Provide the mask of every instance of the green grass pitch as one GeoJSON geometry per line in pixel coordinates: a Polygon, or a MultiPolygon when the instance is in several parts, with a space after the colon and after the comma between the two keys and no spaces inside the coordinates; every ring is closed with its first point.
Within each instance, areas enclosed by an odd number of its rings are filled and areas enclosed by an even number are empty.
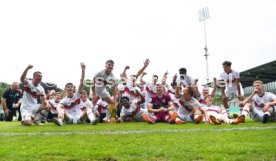
{"type": "Polygon", "coordinates": [[[247,122],[237,125],[214,125],[201,123],[197,125],[189,123],[181,125],[173,124],[159,123],[152,125],[145,123],[100,124],[93,126],[88,124],[76,125],[66,125],[59,127],[51,123],[45,124],[42,126],[35,126],[27,127],[23,126],[18,122],[6,123],[8,122],[0,122],[0,161],[10,161],[14,160],[23,161],[27,161],[31,160],[38,161],[70,161],[103,160],[129,160],[133,161],[146,160],[158,161],[177,160],[216,160],[220,161],[225,160],[238,160],[242,161],[249,160],[276,160],[276,122],[271,122],[264,124],[247,120],[247,122]]]}

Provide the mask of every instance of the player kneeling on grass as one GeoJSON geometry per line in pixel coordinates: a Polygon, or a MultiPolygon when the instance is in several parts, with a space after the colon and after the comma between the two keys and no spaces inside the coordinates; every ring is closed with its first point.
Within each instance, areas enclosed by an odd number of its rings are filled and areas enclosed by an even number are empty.
{"type": "Polygon", "coordinates": [[[253,84],[253,91],[251,95],[243,101],[244,106],[245,105],[242,112],[242,116],[247,116],[250,112],[250,116],[252,120],[257,121],[263,121],[261,122],[266,123],[269,121],[275,121],[276,99],[276,95],[272,93],[268,92],[265,92],[263,82],[259,80],[255,80],[253,84]]]}
{"type": "Polygon", "coordinates": [[[174,106],[172,101],[169,95],[163,93],[163,89],[161,88],[165,88],[160,84],[157,84],[156,88],[156,92],[157,94],[152,97],[148,105],[148,112],[152,113],[155,115],[151,116],[145,113],[143,115],[144,120],[149,123],[151,124],[157,122],[163,122],[174,123],[171,117],[170,112],[174,110],[174,106]]]}
{"type": "Polygon", "coordinates": [[[176,91],[175,95],[178,99],[179,97],[179,102],[180,108],[179,106],[178,111],[173,113],[172,118],[177,124],[181,124],[187,122],[193,122],[196,124],[200,123],[203,119],[205,115],[206,121],[207,122],[209,122],[209,119],[206,112],[201,106],[199,102],[193,97],[195,95],[195,91],[193,87],[190,86],[185,88],[184,89],[182,93],[183,93],[183,95],[179,94],[181,93],[181,86],[179,83],[177,87],[176,86],[176,91]]]}
{"type": "Polygon", "coordinates": [[[128,97],[125,96],[120,99],[120,102],[122,106],[122,109],[120,115],[120,120],[121,122],[128,121],[144,121],[143,118],[143,114],[149,114],[146,109],[141,108],[140,105],[144,103],[145,101],[145,100],[141,93],[137,90],[136,92],[140,97],[141,98],[137,100],[135,99],[130,102],[128,97]]]}
{"type": "Polygon", "coordinates": [[[23,91],[24,91],[23,95],[21,108],[22,122],[23,125],[30,126],[32,125],[32,123],[38,124],[40,125],[42,123],[38,123],[38,119],[32,120],[32,116],[36,115],[36,114],[45,109],[47,110],[50,109],[50,105],[47,99],[46,100],[46,95],[44,89],[40,84],[40,83],[42,79],[42,73],[38,71],[33,73],[33,80],[27,80],[26,77],[27,73],[29,69],[33,68],[33,65],[29,65],[24,71],[21,76],[21,82],[22,82],[24,86],[23,91]],[[42,105],[38,104],[37,100],[40,96],[42,99],[42,105]]]}
{"type": "Polygon", "coordinates": [[[213,105],[213,97],[211,95],[207,95],[209,96],[205,97],[204,102],[207,104],[201,108],[205,109],[209,118],[210,123],[217,125],[220,125],[222,121],[223,122],[228,124],[232,124],[235,125],[243,121],[244,120],[244,116],[240,116],[234,120],[228,118],[228,116],[226,110],[221,110],[221,108],[219,106],[213,105]]]}

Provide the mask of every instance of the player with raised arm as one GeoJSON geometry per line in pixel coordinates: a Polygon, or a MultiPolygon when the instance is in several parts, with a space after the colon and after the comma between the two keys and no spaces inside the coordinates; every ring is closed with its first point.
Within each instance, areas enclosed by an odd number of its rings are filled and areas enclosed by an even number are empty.
{"type": "Polygon", "coordinates": [[[66,95],[60,102],[57,107],[58,117],[53,119],[54,123],[59,126],[62,126],[64,121],[68,124],[72,124],[81,123],[85,121],[87,116],[87,108],[91,108],[92,107],[87,107],[83,108],[83,106],[80,106],[82,101],[86,98],[83,97],[86,96],[87,98],[87,93],[83,93],[83,88],[84,84],[83,84],[85,76],[85,67],[84,63],[81,63],[81,70],[82,70],[80,82],[78,90],[74,93],[74,87],[73,83],[68,83],[65,85],[65,89],[66,95]]]}
{"type": "Polygon", "coordinates": [[[23,89],[24,92],[23,95],[21,107],[22,123],[24,125],[31,126],[33,122],[39,125],[42,123],[37,122],[37,120],[32,121],[32,116],[35,115],[44,109],[50,109],[50,105],[46,98],[46,95],[44,89],[40,84],[40,83],[42,79],[42,73],[38,71],[34,72],[33,75],[33,79],[31,80],[27,80],[26,77],[28,71],[33,68],[33,65],[28,65],[28,66],[24,71],[22,74],[20,79],[24,86],[23,89]],[[38,104],[37,100],[40,96],[42,99],[42,104],[38,104]]]}

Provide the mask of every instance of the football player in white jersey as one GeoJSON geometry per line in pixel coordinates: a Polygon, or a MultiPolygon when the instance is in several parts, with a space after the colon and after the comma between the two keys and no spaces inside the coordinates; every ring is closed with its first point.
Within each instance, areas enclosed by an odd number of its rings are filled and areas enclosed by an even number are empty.
{"type": "Polygon", "coordinates": [[[98,119],[96,117],[96,112],[97,114],[96,108],[88,98],[88,94],[87,91],[83,90],[81,92],[81,100],[78,108],[81,121],[83,122],[84,121],[88,118],[90,122],[90,124],[94,125],[98,123],[98,119]]]}
{"type": "Polygon", "coordinates": [[[228,124],[232,124],[234,125],[238,124],[244,120],[244,117],[242,116],[237,117],[235,120],[229,119],[226,113],[225,108],[223,111],[220,106],[213,105],[213,96],[209,95],[207,96],[206,96],[204,100],[205,104],[206,105],[201,108],[205,109],[209,118],[210,123],[217,125],[220,125],[222,121],[223,122],[228,124]]]}
{"type": "MultiPolygon", "coordinates": [[[[128,80],[124,86],[121,86],[121,88],[119,88],[122,98],[123,97],[125,96],[130,98],[129,99],[130,102],[135,99],[138,99],[139,97],[138,93],[135,92],[138,90],[140,91],[140,89],[137,85],[137,81],[136,83],[138,77],[143,74],[144,71],[149,64],[150,63],[149,59],[146,59],[144,62],[144,66],[136,73],[138,74],[135,74],[131,75],[129,80],[128,80]]],[[[124,80],[127,80],[127,78],[124,78],[124,80]]],[[[125,73],[125,72],[126,71],[122,72],[125,73]]],[[[124,74],[125,76],[127,75],[125,74],[124,74]]]]}
{"type": "Polygon", "coordinates": [[[179,82],[182,86],[186,87],[195,85],[195,80],[191,77],[187,75],[187,71],[186,68],[180,68],[179,71],[179,77],[177,81],[178,84],[179,82]]]}
{"type": "MultiPolygon", "coordinates": [[[[239,101],[243,101],[244,100],[242,88],[240,82],[240,76],[239,72],[232,70],[231,67],[232,63],[229,61],[225,61],[222,63],[224,71],[220,76],[220,80],[224,80],[224,84],[221,84],[222,99],[225,110],[226,109],[228,116],[228,118],[230,114],[228,102],[228,98],[233,94],[238,96],[239,101]]],[[[242,103],[240,109],[240,111],[242,111],[242,103]]]]}
{"type": "Polygon", "coordinates": [[[212,96],[212,98],[214,98],[216,93],[217,85],[217,79],[215,78],[213,78],[214,82],[213,85],[214,83],[213,89],[210,95],[210,88],[208,86],[204,86],[201,93],[199,92],[198,87],[198,86],[195,87],[196,93],[196,98],[201,104],[205,105],[207,103],[203,100],[208,96],[212,96]]]}
{"type": "Polygon", "coordinates": [[[144,71],[141,75],[140,80],[139,78],[139,83],[137,85],[140,89],[142,94],[144,95],[145,91],[144,87],[145,89],[145,85],[146,83],[143,78],[147,73],[145,72],[144,71]]]}
{"type": "MultiPolygon", "coordinates": [[[[128,83],[128,77],[126,73],[127,70],[131,68],[129,66],[125,66],[124,70],[123,71],[120,75],[121,80],[122,82],[121,84],[124,85],[127,83],[128,83]]],[[[143,77],[144,71],[149,64],[150,63],[149,59],[146,59],[144,62],[144,66],[134,75],[136,78],[137,80],[139,76],[142,75],[143,77]]],[[[120,85],[121,86],[120,84],[119,86],[118,85],[119,90],[121,89],[120,85]]]]}
{"type": "Polygon", "coordinates": [[[209,122],[209,118],[207,116],[207,112],[202,108],[200,104],[193,96],[195,93],[194,87],[189,86],[185,88],[182,96],[180,93],[181,84],[179,82],[176,88],[176,93],[175,95],[178,99],[179,97],[179,104],[180,106],[177,113],[176,112],[172,115],[172,119],[178,124],[181,124],[187,122],[193,122],[196,124],[200,123],[203,119],[205,115],[206,122],[209,122]]]}
{"type": "Polygon", "coordinates": [[[54,98],[50,100],[48,100],[50,105],[51,105],[51,108],[46,110],[47,109],[44,109],[36,115],[36,117],[34,121],[36,124],[41,125],[42,125],[42,123],[52,122],[55,117],[57,118],[58,114],[57,110],[56,109],[59,103],[62,98],[62,93],[58,92],[57,91],[54,95],[54,98]]]}
{"type": "Polygon", "coordinates": [[[80,84],[78,89],[76,93],[74,93],[74,86],[72,83],[68,83],[65,85],[65,89],[66,95],[60,102],[57,107],[58,117],[59,118],[54,118],[53,120],[56,125],[61,126],[63,125],[63,120],[67,123],[83,123],[81,122],[85,119],[82,117],[80,117],[79,105],[81,101],[81,97],[80,93],[82,90],[84,85],[83,83],[85,76],[85,67],[84,63],[80,63],[82,71],[81,75],[80,84]]]}
{"type": "Polygon", "coordinates": [[[91,86],[93,94],[93,106],[96,106],[96,104],[99,98],[103,99],[102,100],[107,102],[109,107],[108,108],[111,112],[110,111],[111,117],[111,121],[112,123],[116,122],[116,115],[117,105],[118,91],[116,81],[116,79],[113,73],[112,73],[114,65],[114,61],[112,60],[107,60],[105,64],[105,69],[99,72],[94,76],[92,86],[91,86]],[[112,98],[107,89],[107,85],[112,85],[113,87],[113,98],[112,98]]]}
{"type": "MultiPolygon", "coordinates": [[[[273,117],[272,119],[273,114],[274,116],[275,117],[276,103],[276,95],[272,93],[268,92],[265,92],[263,82],[259,80],[255,80],[253,84],[253,91],[251,95],[243,101],[244,107],[242,113],[243,116],[247,116],[250,112],[250,117],[255,121],[261,121],[264,123],[266,123],[271,120],[272,121],[273,117]]],[[[274,118],[274,119],[275,122],[275,118],[274,118]]]]}
{"type": "Polygon", "coordinates": [[[58,116],[58,114],[57,109],[56,109],[59,103],[62,98],[62,93],[58,92],[56,92],[54,96],[54,99],[50,100],[49,101],[50,106],[51,104],[51,108],[47,116],[47,120],[53,121],[52,120],[53,118],[58,116]]]}
{"type": "Polygon", "coordinates": [[[120,103],[122,104],[122,109],[120,115],[120,120],[121,122],[128,121],[143,121],[143,115],[144,113],[148,114],[147,110],[144,109],[139,106],[144,103],[145,100],[141,93],[138,90],[136,91],[140,98],[138,99],[136,99],[131,102],[130,102],[128,97],[124,96],[120,99],[120,103]]]}
{"type": "Polygon", "coordinates": [[[110,115],[108,109],[108,103],[100,99],[97,101],[96,108],[96,114],[99,119],[99,122],[109,122],[110,120],[110,115]]]}
{"type": "Polygon", "coordinates": [[[24,125],[31,126],[33,122],[32,118],[31,117],[44,109],[50,109],[51,106],[47,100],[46,95],[44,89],[40,84],[40,83],[42,79],[42,73],[38,71],[34,72],[33,75],[33,80],[27,80],[26,77],[28,71],[33,68],[33,65],[28,65],[28,66],[24,71],[21,76],[21,81],[24,85],[23,92],[24,90],[23,95],[21,107],[22,123],[24,125]],[[40,96],[42,99],[42,105],[38,104],[37,100],[40,96]]]}
{"type": "Polygon", "coordinates": [[[148,105],[151,100],[151,96],[152,98],[155,94],[156,96],[156,89],[158,80],[158,76],[157,75],[153,75],[152,80],[152,82],[150,83],[146,83],[145,86],[145,108],[148,109],[148,105]]]}
{"type": "Polygon", "coordinates": [[[126,71],[131,67],[127,66],[123,69],[125,70],[120,74],[120,79],[121,83],[119,84],[118,85],[118,89],[120,93],[122,92],[127,84],[128,78],[126,72],[126,71]]]}

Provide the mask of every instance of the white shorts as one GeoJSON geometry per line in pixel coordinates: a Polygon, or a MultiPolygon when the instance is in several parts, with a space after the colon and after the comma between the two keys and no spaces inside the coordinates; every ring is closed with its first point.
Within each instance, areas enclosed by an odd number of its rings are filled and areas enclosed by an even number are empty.
{"type": "MultiPolygon", "coordinates": [[[[229,89],[225,89],[225,93],[226,97],[230,97],[232,95],[236,96],[234,95],[238,96],[238,90],[237,89],[227,88],[229,89]]],[[[241,91],[241,95],[244,96],[244,93],[242,88],[240,89],[241,91]]]]}
{"type": "MultiPolygon", "coordinates": [[[[250,118],[254,121],[262,121],[263,119],[263,117],[265,113],[264,113],[262,108],[256,107],[254,107],[254,109],[250,114],[250,118]]],[[[275,112],[276,108],[275,105],[272,109],[271,107],[270,114],[270,119],[268,120],[272,121],[275,121],[275,112]]]]}
{"type": "Polygon", "coordinates": [[[80,124],[83,122],[81,121],[80,120],[80,115],[72,115],[68,114],[69,120],[65,122],[67,123],[65,124],[80,124]]]}
{"type": "Polygon", "coordinates": [[[212,111],[207,111],[208,118],[210,115],[211,115],[215,117],[216,119],[220,118],[222,114],[212,111]]]}
{"type": "Polygon", "coordinates": [[[102,99],[109,97],[111,97],[108,91],[106,90],[108,89],[104,89],[100,91],[97,91],[96,89],[96,95],[100,97],[102,99]]]}
{"type": "Polygon", "coordinates": [[[135,121],[140,122],[144,121],[143,116],[144,113],[150,116],[152,115],[148,113],[146,109],[140,109],[140,111],[133,116],[135,117],[133,117],[135,121]]]}
{"type": "Polygon", "coordinates": [[[21,108],[20,112],[21,110],[22,121],[31,120],[31,116],[35,114],[38,109],[40,105],[41,104],[37,104],[34,108],[21,108]]]}
{"type": "Polygon", "coordinates": [[[193,119],[191,117],[191,113],[184,113],[186,114],[179,115],[178,118],[183,121],[186,122],[193,122],[193,119]]]}

